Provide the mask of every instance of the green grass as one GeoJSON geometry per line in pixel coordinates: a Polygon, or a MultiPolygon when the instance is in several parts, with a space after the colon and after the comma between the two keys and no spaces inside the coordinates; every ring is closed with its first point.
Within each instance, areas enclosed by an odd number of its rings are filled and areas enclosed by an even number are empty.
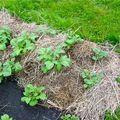
{"type": "Polygon", "coordinates": [[[37,24],[46,23],[51,26],[57,29],[64,30],[69,30],[77,31],[76,33],[80,34],[83,38],[89,39],[96,42],[103,42],[106,40],[112,41],[110,42],[115,43],[119,42],[120,28],[120,0],[0,0],[0,8],[6,7],[4,8],[6,8],[13,14],[20,17],[23,20],[29,22],[36,22],[37,24]]]}
{"type": "Polygon", "coordinates": [[[118,107],[113,114],[112,112],[111,114],[111,111],[107,111],[105,114],[105,119],[103,120],[120,120],[120,107],[118,107]]]}

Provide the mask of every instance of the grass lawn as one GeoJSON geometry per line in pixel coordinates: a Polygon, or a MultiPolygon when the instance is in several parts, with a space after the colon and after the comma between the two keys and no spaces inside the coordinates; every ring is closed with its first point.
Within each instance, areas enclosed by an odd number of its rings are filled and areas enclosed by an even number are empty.
{"type": "Polygon", "coordinates": [[[42,23],[46,23],[51,26],[57,29],[64,30],[73,29],[71,30],[75,31],[83,37],[87,39],[89,39],[96,42],[103,42],[106,40],[108,40],[114,43],[119,42],[120,28],[120,0],[0,0],[0,8],[4,7],[8,9],[13,14],[17,16],[18,16],[25,21],[30,22],[35,22],[38,24],[42,23]]]}

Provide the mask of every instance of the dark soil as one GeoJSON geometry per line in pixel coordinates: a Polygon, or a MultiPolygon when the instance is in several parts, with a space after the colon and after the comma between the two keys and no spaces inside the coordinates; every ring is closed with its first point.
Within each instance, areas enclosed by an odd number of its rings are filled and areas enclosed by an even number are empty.
{"type": "Polygon", "coordinates": [[[24,103],[22,103],[20,99],[21,99],[22,94],[23,90],[16,85],[18,84],[14,81],[9,81],[5,82],[1,84],[0,85],[0,116],[4,114],[7,114],[11,116],[12,118],[13,116],[13,120],[59,120],[59,115],[60,117],[61,112],[54,109],[49,109],[45,107],[40,106],[32,107],[29,106],[24,103]]]}

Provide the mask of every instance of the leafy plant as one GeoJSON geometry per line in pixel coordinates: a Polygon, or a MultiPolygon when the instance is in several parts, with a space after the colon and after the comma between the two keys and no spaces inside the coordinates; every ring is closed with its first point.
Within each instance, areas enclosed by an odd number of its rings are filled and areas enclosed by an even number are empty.
{"type": "Polygon", "coordinates": [[[116,80],[119,84],[120,82],[120,77],[116,78],[116,80]]]}
{"type": "Polygon", "coordinates": [[[29,51],[34,49],[35,48],[35,44],[34,44],[37,37],[34,33],[32,33],[30,34],[24,31],[25,32],[22,32],[21,36],[18,37],[11,40],[10,44],[12,45],[13,50],[12,57],[14,57],[24,54],[29,51]]]}
{"type": "Polygon", "coordinates": [[[120,107],[118,107],[113,114],[112,112],[111,114],[111,111],[106,111],[105,115],[105,119],[103,120],[120,120],[120,107]]]}
{"type": "Polygon", "coordinates": [[[39,101],[42,101],[47,99],[47,97],[45,93],[44,92],[45,88],[42,86],[39,87],[35,86],[31,85],[33,84],[28,84],[25,88],[25,90],[23,94],[24,94],[24,97],[21,98],[21,101],[24,102],[25,102],[31,106],[33,106],[37,105],[39,101]]]}
{"type": "Polygon", "coordinates": [[[87,89],[92,87],[96,84],[103,78],[103,74],[101,73],[92,72],[88,70],[85,69],[81,74],[82,79],[83,77],[84,83],[84,87],[87,89]]]}
{"type": "Polygon", "coordinates": [[[69,67],[71,63],[71,62],[70,58],[66,57],[68,56],[63,54],[65,54],[65,51],[60,47],[62,46],[58,46],[54,51],[50,48],[43,48],[39,49],[38,54],[38,60],[42,62],[43,64],[43,66],[41,68],[42,72],[45,73],[49,72],[51,69],[55,68],[55,70],[59,72],[65,67],[69,67]]]}
{"type": "Polygon", "coordinates": [[[63,46],[69,49],[70,48],[74,45],[79,42],[83,42],[83,38],[82,40],[79,35],[68,35],[67,39],[65,41],[63,46]]]}
{"type": "Polygon", "coordinates": [[[107,52],[102,50],[98,48],[94,48],[92,49],[94,53],[94,56],[91,58],[96,61],[103,59],[102,58],[109,56],[108,55],[108,53],[107,52]]]}
{"type": "Polygon", "coordinates": [[[1,116],[0,120],[12,120],[14,119],[8,116],[10,115],[5,114],[1,116]]]}
{"type": "Polygon", "coordinates": [[[5,50],[6,48],[6,46],[9,42],[11,38],[11,31],[9,27],[5,26],[3,27],[1,27],[0,30],[0,50],[5,50]]]}
{"type": "Polygon", "coordinates": [[[4,61],[6,62],[2,64],[0,61],[0,82],[2,82],[3,78],[6,77],[10,76],[14,73],[16,73],[22,70],[22,67],[20,63],[18,62],[15,63],[14,60],[6,60],[8,61],[4,61]]]}
{"type": "Polygon", "coordinates": [[[55,36],[57,33],[57,31],[49,27],[48,28],[44,26],[40,26],[37,31],[38,32],[44,34],[42,35],[46,35],[55,36]]]}
{"type": "Polygon", "coordinates": [[[61,116],[61,120],[80,120],[78,116],[77,118],[75,115],[66,114],[68,115],[65,115],[61,116]]]}

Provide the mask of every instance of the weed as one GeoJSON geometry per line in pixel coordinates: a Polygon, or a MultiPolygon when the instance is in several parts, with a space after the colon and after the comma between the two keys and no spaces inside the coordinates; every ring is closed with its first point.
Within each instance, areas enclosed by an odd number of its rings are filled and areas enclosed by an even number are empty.
{"type": "Polygon", "coordinates": [[[94,53],[94,56],[91,58],[96,61],[103,59],[101,58],[104,58],[108,56],[108,53],[107,52],[102,50],[98,48],[94,48],[92,49],[94,53]]]}
{"type": "Polygon", "coordinates": [[[8,60],[3,63],[3,65],[0,61],[0,81],[1,83],[5,76],[6,77],[10,76],[14,73],[17,73],[22,70],[22,67],[20,63],[18,62],[15,63],[14,60],[8,60]]]}
{"type": "Polygon", "coordinates": [[[5,26],[3,27],[1,27],[0,30],[0,50],[5,50],[6,49],[6,45],[10,42],[11,36],[11,31],[9,27],[5,26]]]}
{"type": "Polygon", "coordinates": [[[10,115],[5,114],[1,116],[0,120],[12,120],[14,119],[9,116],[10,115]]]}
{"type": "Polygon", "coordinates": [[[17,38],[12,39],[10,43],[12,45],[13,51],[12,55],[10,56],[14,57],[25,54],[27,52],[34,49],[35,48],[35,44],[34,44],[37,37],[34,33],[32,33],[30,34],[24,31],[23,33],[22,31],[22,35],[17,38]]]}
{"type": "Polygon", "coordinates": [[[87,89],[92,87],[96,84],[103,78],[103,74],[101,73],[92,72],[88,70],[85,69],[81,74],[82,79],[83,77],[84,83],[84,87],[87,89]]]}
{"type": "Polygon", "coordinates": [[[44,92],[45,88],[42,86],[39,87],[35,86],[31,85],[33,84],[28,84],[25,88],[25,90],[23,94],[24,94],[24,97],[21,98],[21,101],[24,102],[25,102],[31,106],[33,106],[37,105],[39,101],[42,101],[47,99],[47,97],[45,93],[44,92]]]}
{"type": "Polygon", "coordinates": [[[106,111],[105,115],[105,119],[103,120],[120,120],[120,107],[118,107],[113,114],[112,112],[111,114],[111,111],[106,111]]]}
{"type": "Polygon", "coordinates": [[[77,118],[75,115],[66,114],[68,115],[65,115],[61,116],[61,120],[80,120],[78,116],[77,118]]]}
{"type": "Polygon", "coordinates": [[[54,51],[50,48],[43,48],[39,49],[38,54],[38,60],[42,62],[43,64],[42,68],[41,69],[43,73],[47,73],[48,72],[52,69],[55,68],[55,70],[59,72],[65,67],[69,67],[71,63],[71,61],[69,57],[66,56],[68,55],[64,55],[65,53],[65,51],[60,47],[62,46],[58,46],[54,51]]]}

